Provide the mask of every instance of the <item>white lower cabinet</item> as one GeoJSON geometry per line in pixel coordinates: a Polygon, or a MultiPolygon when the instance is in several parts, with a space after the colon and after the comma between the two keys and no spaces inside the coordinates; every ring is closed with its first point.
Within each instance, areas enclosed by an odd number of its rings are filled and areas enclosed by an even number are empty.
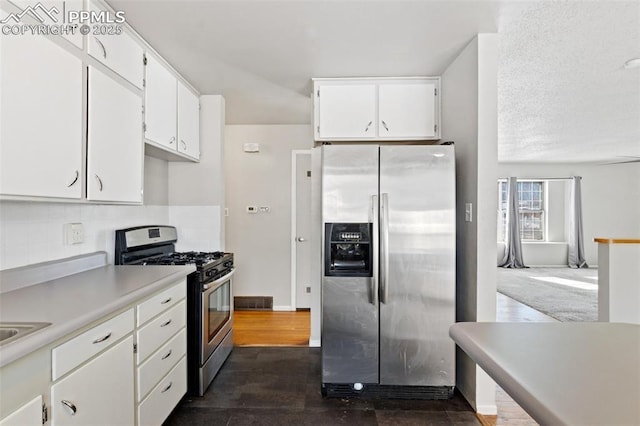
{"type": "Polygon", "coordinates": [[[42,408],[43,400],[41,395],[39,395],[0,421],[0,426],[40,426],[42,423],[42,408]]]}
{"type": "Polygon", "coordinates": [[[176,366],[158,384],[144,401],[138,406],[138,425],[150,426],[162,424],[167,417],[178,403],[187,390],[187,380],[186,357],[182,357],[176,366]]]}
{"type": "Polygon", "coordinates": [[[137,305],[138,321],[136,334],[137,344],[137,424],[142,425],[160,425],[172,411],[187,391],[186,350],[187,346],[186,331],[186,281],[182,280],[165,290],[137,305]]]}
{"type": "Polygon", "coordinates": [[[107,350],[88,363],[53,385],[51,389],[51,426],[62,425],[130,425],[134,416],[134,400],[133,337],[130,336],[113,347],[107,350]]]}

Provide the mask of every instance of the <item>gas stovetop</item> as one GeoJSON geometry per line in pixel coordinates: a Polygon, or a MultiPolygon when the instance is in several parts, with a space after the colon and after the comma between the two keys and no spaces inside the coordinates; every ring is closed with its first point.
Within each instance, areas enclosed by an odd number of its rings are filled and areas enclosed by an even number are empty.
{"type": "MultiPolygon", "coordinates": [[[[204,267],[210,264],[217,264],[221,260],[225,260],[225,253],[221,252],[198,252],[192,251],[190,252],[176,252],[169,254],[142,260],[140,263],[144,265],[183,265],[194,264],[199,268],[204,267]]],[[[231,254],[226,254],[228,258],[231,254]]]]}

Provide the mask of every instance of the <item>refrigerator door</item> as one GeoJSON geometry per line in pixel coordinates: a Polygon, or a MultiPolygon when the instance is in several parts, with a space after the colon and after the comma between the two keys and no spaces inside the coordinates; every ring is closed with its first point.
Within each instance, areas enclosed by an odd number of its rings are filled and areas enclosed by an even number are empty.
{"type": "MultiPolygon", "coordinates": [[[[364,145],[328,146],[322,147],[323,223],[374,223],[372,243],[374,250],[373,277],[352,277],[326,276],[323,263],[322,294],[322,383],[378,383],[379,342],[377,290],[377,229],[376,224],[378,208],[377,196],[378,190],[378,146],[364,145]]],[[[326,235],[323,235],[323,256],[328,255],[325,242],[326,235]]]]}
{"type": "Polygon", "coordinates": [[[380,385],[451,386],[455,385],[455,345],[448,335],[448,330],[455,320],[455,166],[453,146],[380,146],[380,153],[380,253],[380,385]]]}

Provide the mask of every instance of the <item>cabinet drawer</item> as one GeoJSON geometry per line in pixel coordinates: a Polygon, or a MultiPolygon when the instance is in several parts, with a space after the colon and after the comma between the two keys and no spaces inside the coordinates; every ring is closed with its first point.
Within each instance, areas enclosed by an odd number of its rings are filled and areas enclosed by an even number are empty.
{"type": "Polygon", "coordinates": [[[134,321],[133,308],[87,331],[52,350],[52,379],[54,381],[91,357],[105,349],[132,331],[134,326],[134,321]]]}
{"type": "Polygon", "coordinates": [[[157,351],[137,369],[138,389],[138,401],[142,400],[147,394],[160,380],[163,376],[167,374],[180,358],[186,354],[186,329],[184,328],[166,344],[157,351]]]}
{"type": "Polygon", "coordinates": [[[186,392],[187,386],[186,357],[183,357],[180,361],[162,381],[153,389],[151,393],[138,407],[138,426],[153,425],[161,425],[186,392]]]}
{"type": "Polygon", "coordinates": [[[137,306],[137,326],[139,327],[146,322],[163,311],[177,304],[178,302],[186,297],[186,280],[181,280],[180,282],[170,288],[167,289],[137,306]]]}
{"type": "Polygon", "coordinates": [[[174,307],[156,318],[137,331],[137,342],[138,346],[137,357],[137,363],[139,364],[155,351],[182,328],[185,327],[186,319],[186,302],[183,300],[174,307]]]}

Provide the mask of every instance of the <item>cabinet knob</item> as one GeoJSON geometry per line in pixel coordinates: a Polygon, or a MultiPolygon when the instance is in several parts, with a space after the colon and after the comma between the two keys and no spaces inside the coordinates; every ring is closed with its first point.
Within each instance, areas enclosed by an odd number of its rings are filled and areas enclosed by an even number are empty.
{"type": "Polygon", "coordinates": [[[67,187],[71,187],[72,186],[78,181],[79,177],[79,172],[77,169],[75,172],[75,176],[71,183],[68,184],[67,187]]]}
{"type": "Polygon", "coordinates": [[[103,183],[100,177],[96,174],[95,173],[95,177],[98,182],[99,186],[99,191],[102,192],[103,190],[103,183]]]}
{"type": "Polygon", "coordinates": [[[76,414],[77,410],[77,408],[72,402],[65,400],[61,400],[61,403],[70,410],[72,416],[76,414]]]}
{"type": "Polygon", "coordinates": [[[367,125],[364,131],[367,132],[369,129],[372,123],[372,121],[370,121],[367,125]]]}
{"type": "Polygon", "coordinates": [[[169,390],[172,386],[172,382],[170,382],[161,392],[163,393],[169,390]]]}
{"type": "Polygon", "coordinates": [[[91,343],[96,344],[97,344],[105,341],[111,337],[112,333],[110,332],[104,336],[95,340],[91,343]]]}
{"type": "Polygon", "coordinates": [[[172,145],[175,141],[175,136],[172,136],[169,141],[169,144],[172,145]]]}
{"type": "Polygon", "coordinates": [[[183,147],[183,148],[186,152],[187,148],[187,143],[183,140],[181,138],[180,142],[182,143],[183,147]]]}
{"type": "Polygon", "coordinates": [[[103,43],[96,37],[94,37],[94,38],[101,48],[103,53],[103,58],[106,59],[107,59],[107,52],[105,47],[103,43]]]}

